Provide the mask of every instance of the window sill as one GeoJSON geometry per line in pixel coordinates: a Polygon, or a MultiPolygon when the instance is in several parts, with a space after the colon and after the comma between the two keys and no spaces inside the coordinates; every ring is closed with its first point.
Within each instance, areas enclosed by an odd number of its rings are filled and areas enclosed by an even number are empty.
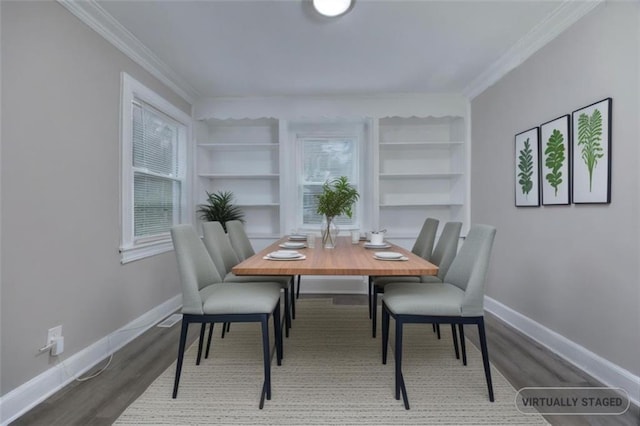
{"type": "Polygon", "coordinates": [[[174,250],[172,242],[170,239],[143,244],[139,244],[134,246],[122,247],[120,248],[121,258],[121,264],[124,264],[156,255],[174,250]]]}

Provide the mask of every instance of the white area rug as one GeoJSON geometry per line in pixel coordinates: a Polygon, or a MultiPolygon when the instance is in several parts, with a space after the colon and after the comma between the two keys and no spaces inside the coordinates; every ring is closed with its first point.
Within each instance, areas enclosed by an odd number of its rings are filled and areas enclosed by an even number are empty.
{"type": "Polygon", "coordinates": [[[263,410],[258,409],[263,376],[260,324],[232,324],[230,333],[222,340],[217,326],[211,356],[196,367],[197,342],[186,353],[177,400],[171,398],[175,364],[163,373],[117,420],[118,425],[150,424],[158,425],[253,424],[293,425],[400,424],[497,425],[548,424],[542,416],[521,414],[515,406],[515,391],[498,371],[491,368],[496,402],[489,402],[480,352],[467,340],[468,366],[455,358],[449,326],[442,326],[442,339],[438,340],[430,325],[405,325],[403,370],[411,409],[405,411],[402,402],[394,399],[394,360],[391,340],[387,365],[381,364],[381,338],[371,339],[371,326],[366,306],[334,306],[329,299],[300,299],[297,305],[297,318],[293,323],[290,338],[285,340],[283,366],[272,363],[272,399],[266,402],[263,410]]]}

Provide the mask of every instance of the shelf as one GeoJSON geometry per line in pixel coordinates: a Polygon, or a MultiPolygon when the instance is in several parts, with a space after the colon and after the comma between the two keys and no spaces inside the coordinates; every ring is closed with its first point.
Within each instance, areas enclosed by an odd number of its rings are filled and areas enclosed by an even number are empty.
{"type": "Polygon", "coordinates": [[[453,146],[460,146],[464,145],[464,141],[459,141],[408,141],[386,142],[380,142],[379,145],[381,149],[386,149],[402,147],[411,148],[419,147],[422,148],[449,148],[453,146]]]}
{"type": "Polygon", "coordinates": [[[254,149],[275,150],[279,149],[279,145],[275,143],[205,143],[201,144],[198,144],[198,147],[209,150],[238,151],[245,151],[249,149],[254,149]]]}
{"type": "Polygon", "coordinates": [[[205,178],[228,179],[275,179],[279,178],[279,174],[230,174],[202,173],[197,176],[205,178]]]}
{"type": "Polygon", "coordinates": [[[432,179],[453,178],[457,178],[463,176],[463,173],[382,173],[378,175],[382,179],[408,179],[419,178],[432,179]]]}
{"type": "Polygon", "coordinates": [[[245,208],[256,208],[267,207],[271,208],[275,207],[279,207],[281,205],[278,203],[235,203],[234,205],[238,207],[245,208]]]}
{"type": "Polygon", "coordinates": [[[460,202],[425,202],[423,203],[408,203],[386,204],[380,204],[380,208],[398,208],[413,207],[418,208],[422,207],[445,206],[443,207],[454,206],[461,206],[464,204],[460,202]]]}

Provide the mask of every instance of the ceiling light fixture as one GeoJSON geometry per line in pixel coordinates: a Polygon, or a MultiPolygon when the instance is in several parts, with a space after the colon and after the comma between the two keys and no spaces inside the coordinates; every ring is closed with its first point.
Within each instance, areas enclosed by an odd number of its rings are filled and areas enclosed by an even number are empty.
{"type": "Polygon", "coordinates": [[[349,10],[352,4],[352,0],[313,0],[313,5],[317,12],[325,16],[330,17],[336,17],[343,14],[349,10]]]}

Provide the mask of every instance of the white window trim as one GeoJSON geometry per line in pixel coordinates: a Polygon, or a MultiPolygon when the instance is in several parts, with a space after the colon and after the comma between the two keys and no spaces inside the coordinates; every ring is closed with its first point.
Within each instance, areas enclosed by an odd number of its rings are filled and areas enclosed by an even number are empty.
{"type": "Polygon", "coordinates": [[[185,176],[184,183],[181,193],[181,215],[183,223],[191,218],[191,180],[189,179],[191,167],[191,157],[190,152],[192,133],[192,120],[190,116],[124,72],[121,75],[121,112],[120,127],[121,133],[120,156],[121,178],[121,238],[119,250],[121,254],[121,263],[123,264],[173,250],[173,245],[169,233],[151,241],[135,242],[134,238],[133,197],[133,185],[132,148],[133,144],[132,135],[132,113],[131,108],[134,98],[141,100],[185,126],[186,134],[184,147],[185,157],[185,176]]]}

